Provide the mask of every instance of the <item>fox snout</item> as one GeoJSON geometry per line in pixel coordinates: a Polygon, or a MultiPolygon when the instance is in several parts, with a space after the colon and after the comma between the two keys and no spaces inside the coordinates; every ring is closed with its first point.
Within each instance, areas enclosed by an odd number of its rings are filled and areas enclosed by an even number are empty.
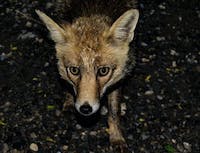
{"type": "Polygon", "coordinates": [[[86,101],[87,102],[85,102],[82,104],[81,104],[78,102],[75,103],[75,107],[78,112],[82,115],[87,116],[89,116],[97,112],[100,106],[101,105],[97,102],[94,104],[90,104],[90,103],[86,101]]]}
{"type": "Polygon", "coordinates": [[[99,107],[100,107],[99,86],[96,79],[95,75],[92,73],[88,74],[83,74],[79,82],[76,87],[77,93],[75,103],[75,107],[78,112],[82,115],[87,116],[91,115],[98,111],[99,107]]]}
{"type": "Polygon", "coordinates": [[[97,93],[96,91],[95,93],[95,87],[89,84],[88,83],[88,87],[85,87],[88,89],[80,89],[78,93],[77,98],[75,102],[75,107],[78,112],[82,115],[87,116],[91,115],[97,112],[100,106],[99,97],[97,93]],[[85,93],[86,92],[88,93],[85,93]]]}

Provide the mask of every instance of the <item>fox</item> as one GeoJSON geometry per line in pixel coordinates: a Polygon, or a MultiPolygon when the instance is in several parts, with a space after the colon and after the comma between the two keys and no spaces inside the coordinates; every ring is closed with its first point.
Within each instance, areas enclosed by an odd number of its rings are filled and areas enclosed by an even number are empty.
{"type": "Polygon", "coordinates": [[[101,104],[101,100],[103,97],[107,97],[108,111],[109,109],[108,118],[108,129],[110,144],[119,146],[121,148],[126,148],[127,146],[125,139],[120,128],[119,107],[120,87],[115,87],[115,85],[126,77],[131,71],[135,65],[135,58],[133,49],[129,46],[133,40],[136,27],[139,17],[139,12],[136,0],[64,0],[67,4],[66,11],[68,16],[71,15],[64,23],[57,23],[43,12],[39,10],[35,10],[37,14],[49,31],[51,39],[55,42],[55,46],[58,70],[61,77],[69,83],[73,88],[73,95],[69,95],[68,99],[65,103],[67,106],[72,104],[78,112],[83,116],[90,116],[96,113],[100,108],[101,104]]]}

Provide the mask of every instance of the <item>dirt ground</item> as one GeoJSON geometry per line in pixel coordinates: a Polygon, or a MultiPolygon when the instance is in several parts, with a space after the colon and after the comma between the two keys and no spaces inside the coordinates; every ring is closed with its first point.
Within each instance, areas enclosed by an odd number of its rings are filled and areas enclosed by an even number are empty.
{"type": "MultiPolygon", "coordinates": [[[[154,0],[150,1],[140,0],[140,20],[136,32],[136,37],[133,45],[136,50],[137,64],[131,78],[125,86],[124,95],[121,103],[127,107],[126,114],[122,116],[121,123],[124,136],[132,153],[200,153],[200,81],[200,4],[199,0],[169,0],[164,2],[160,0],[154,0]]],[[[63,112],[62,107],[65,97],[65,83],[59,76],[56,65],[55,51],[53,46],[53,42],[49,39],[47,30],[43,26],[34,12],[34,9],[42,8],[48,14],[56,17],[56,14],[50,13],[54,6],[52,1],[47,2],[32,0],[1,0],[0,3],[0,115],[0,153],[30,153],[36,151],[42,153],[114,153],[113,148],[109,145],[107,129],[107,110],[104,106],[101,112],[102,116],[97,119],[96,123],[89,127],[84,127],[78,120],[74,112],[63,112]]]]}

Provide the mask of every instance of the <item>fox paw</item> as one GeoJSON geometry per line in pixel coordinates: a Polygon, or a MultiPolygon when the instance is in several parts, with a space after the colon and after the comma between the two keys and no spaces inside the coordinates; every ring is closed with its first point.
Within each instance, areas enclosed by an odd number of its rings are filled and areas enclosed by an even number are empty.
{"type": "Polygon", "coordinates": [[[127,144],[126,143],[124,139],[122,140],[117,140],[111,141],[111,145],[113,149],[114,152],[117,153],[130,153],[130,151],[127,144]]]}
{"type": "Polygon", "coordinates": [[[65,102],[63,105],[62,111],[64,112],[68,111],[71,112],[74,108],[74,107],[73,103],[65,102]]]}

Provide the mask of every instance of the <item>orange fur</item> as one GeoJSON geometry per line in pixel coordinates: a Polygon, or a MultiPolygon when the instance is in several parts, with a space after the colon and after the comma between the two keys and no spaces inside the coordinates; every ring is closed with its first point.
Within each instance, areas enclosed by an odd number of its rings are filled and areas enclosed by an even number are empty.
{"type": "MultiPolygon", "coordinates": [[[[130,9],[122,15],[113,23],[112,19],[105,15],[98,15],[82,16],[77,18],[71,23],[59,25],[46,15],[40,11],[36,10],[37,13],[49,30],[52,38],[55,42],[56,54],[58,61],[58,67],[61,77],[71,83],[74,89],[75,95],[75,108],[81,113],[81,107],[89,105],[92,109],[92,112],[87,114],[82,113],[84,115],[90,115],[94,113],[99,109],[101,97],[105,95],[106,89],[116,83],[126,75],[127,67],[127,62],[130,61],[129,54],[130,49],[128,44],[133,40],[134,32],[139,16],[138,10],[134,9],[130,9]]],[[[109,121],[111,141],[118,141],[125,142],[121,134],[119,127],[119,120],[117,116],[118,107],[117,103],[118,99],[117,100],[118,92],[114,90],[108,97],[109,108],[110,110],[109,121]]],[[[90,109],[86,109],[83,111],[87,111],[90,109]]]]}

